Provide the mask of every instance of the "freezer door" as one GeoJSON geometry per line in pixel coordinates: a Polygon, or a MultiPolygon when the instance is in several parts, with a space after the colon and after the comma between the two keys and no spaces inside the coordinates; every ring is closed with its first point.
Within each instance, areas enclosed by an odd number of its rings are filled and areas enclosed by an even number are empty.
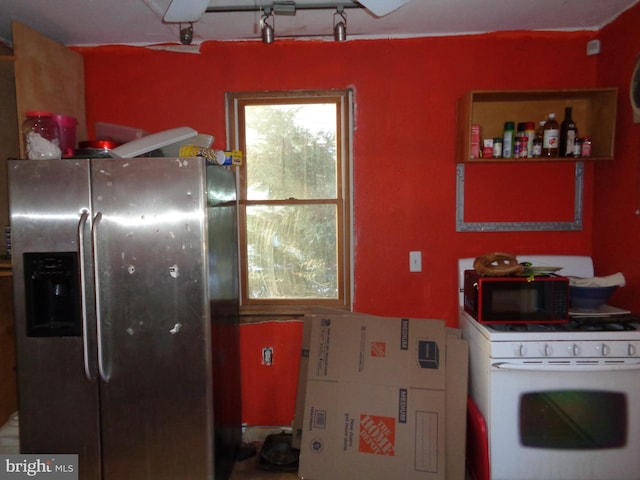
{"type": "Polygon", "coordinates": [[[202,159],[137,158],[94,160],[92,171],[94,217],[93,234],[96,269],[96,300],[99,330],[98,354],[101,384],[104,480],[138,479],[142,480],[213,479],[213,436],[209,309],[207,290],[207,242],[205,168],[202,159]]]}
{"type": "Polygon", "coordinates": [[[88,242],[80,248],[80,239],[84,237],[87,242],[90,225],[89,162],[81,160],[11,160],[9,164],[9,198],[12,234],[15,325],[16,329],[21,452],[26,453],[60,453],[79,454],[79,477],[83,480],[96,480],[100,478],[100,445],[95,353],[95,320],[92,315],[91,278],[83,278],[80,272],[91,268],[88,242]]]}

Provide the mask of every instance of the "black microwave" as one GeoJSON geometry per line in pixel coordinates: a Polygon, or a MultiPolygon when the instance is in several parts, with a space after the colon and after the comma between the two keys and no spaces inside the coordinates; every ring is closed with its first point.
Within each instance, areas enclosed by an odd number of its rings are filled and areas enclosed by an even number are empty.
{"type": "Polygon", "coordinates": [[[558,323],[567,322],[569,318],[568,310],[569,300],[569,278],[552,274],[536,276],[486,276],[480,275],[474,270],[466,270],[464,276],[464,310],[479,322],[488,324],[505,323],[558,323]]]}

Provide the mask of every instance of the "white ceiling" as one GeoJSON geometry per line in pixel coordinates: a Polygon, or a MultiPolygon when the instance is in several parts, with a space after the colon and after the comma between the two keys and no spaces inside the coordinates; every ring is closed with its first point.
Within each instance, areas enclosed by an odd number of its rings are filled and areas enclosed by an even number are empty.
{"type": "MultiPolygon", "coordinates": [[[[365,38],[387,38],[454,35],[509,30],[599,30],[640,0],[411,0],[405,5],[383,17],[376,17],[365,9],[346,9],[348,39],[365,38]]],[[[117,44],[151,45],[169,43],[178,44],[180,25],[162,23],[162,18],[171,0],[0,0],[0,41],[11,45],[11,20],[17,20],[64,45],[94,45],[117,44]]],[[[227,13],[206,13],[194,26],[194,45],[209,40],[258,40],[260,14],[256,12],[227,13]]],[[[333,11],[329,10],[298,10],[295,16],[278,15],[275,19],[275,39],[286,37],[332,39],[333,11]]],[[[270,6],[274,0],[210,0],[209,6],[223,6],[243,4],[270,6]]],[[[296,0],[297,4],[318,3],[318,0],[296,0]]]]}

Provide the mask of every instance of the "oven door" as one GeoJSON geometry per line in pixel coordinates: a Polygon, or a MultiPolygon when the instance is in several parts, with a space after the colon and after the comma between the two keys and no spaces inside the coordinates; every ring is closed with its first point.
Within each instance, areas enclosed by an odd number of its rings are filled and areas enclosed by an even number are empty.
{"type": "Polygon", "coordinates": [[[488,424],[489,433],[491,478],[495,480],[597,480],[637,480],[640,470],[640,365],[637,359],[624,363],[605,363],[599,358],[590,363],[527,363],[516,360],[491,362],[490,387],[491,396],[488,424]]]}

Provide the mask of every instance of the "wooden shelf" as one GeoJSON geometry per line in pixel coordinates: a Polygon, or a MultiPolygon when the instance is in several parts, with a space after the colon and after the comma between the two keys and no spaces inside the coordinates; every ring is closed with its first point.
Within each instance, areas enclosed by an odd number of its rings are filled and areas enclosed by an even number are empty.
{"type": "Polygon", "coordinates": [[[617,88],[603,88],[601,89],[506,91],[470,91],[458,100],[457,109],[457,142],[456,163],[507,162],[538,162],[588,160],[610,160],[614,159],[615,133],[617,106],[617,88]],[[471,126],[476,124],[481,126],[481,138],[489,138],[502,137],[505,121],[538,123],[547,118],[549,113],[555,113],[559,123],[563,120],[565,107],[572,107],[573,118],[578,128],[578,135],[582,137],[589,136],[592,140],[593,156],[586,158],[527,158],[523,159],[509,158],[471,158],[471,126]]]}

